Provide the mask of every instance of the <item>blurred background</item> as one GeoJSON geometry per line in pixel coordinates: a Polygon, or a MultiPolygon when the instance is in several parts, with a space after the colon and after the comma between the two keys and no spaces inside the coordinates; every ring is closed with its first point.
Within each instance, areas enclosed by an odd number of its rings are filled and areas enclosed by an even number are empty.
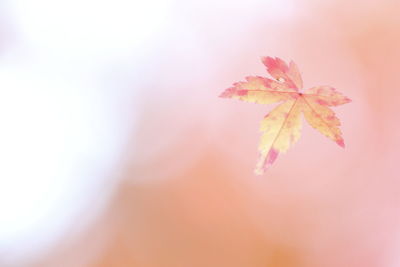
{"type": "Polygon", "coordinates": [[[36,0],[1,0],[0,8],[0,267],[62,266],[215,267],[400,267],[400,172],[398,167],[400,142],[399,104],[400,100],[400,33],[399,0],[272,0],[216,1],[149,0],[145,1],[75,0],[66,1],[36,0]],[[317,85],[332,85],[354,101],[334,109],[342,122],[346,146],[344,150],[305,124],[301,139],[262,176],[253,176],[257,155],[259,121],[273,106],[256,105],[217,97],[225,88],[249,75],[268,75],[260,61],[260,56],[277,56],[298,63],[306,88],[317,85]]]}

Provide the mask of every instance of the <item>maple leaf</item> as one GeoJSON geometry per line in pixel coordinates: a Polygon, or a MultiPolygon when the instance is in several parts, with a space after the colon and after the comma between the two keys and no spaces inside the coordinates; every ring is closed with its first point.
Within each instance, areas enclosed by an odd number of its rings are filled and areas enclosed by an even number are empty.
{"type": "Polygon", "coordinates": [[[342,133],[339,128],[340,124],[339,120],[329,106],[336,106],[351,102],[351,100],[340,93],[330,86],[321,86],[313,87],[302,92],[303,82],[299,71],[295,63],[292,60],[289,65],[279,58],[263,57],[262,62],[266,67],[268,72],[275,80],[258,76],[247,76],[245,81],[234,83],[233,86],[225,90],[219,97],[239,99],[239,100],[261,104],[267,104],[283,102],[266,115],[262,121],[260,129],[262,134],[258,149],[260,154],[258,162],[255,171],[256,174],[263,174],[274,162],[280,153],[286,152],[291,145],[298,141],[301,133],[301,114],[303,113],[306,120],[310,125],[321,133],[334,141],[340,146],[344,148],[344,141],[342,137],[342,133]]]}

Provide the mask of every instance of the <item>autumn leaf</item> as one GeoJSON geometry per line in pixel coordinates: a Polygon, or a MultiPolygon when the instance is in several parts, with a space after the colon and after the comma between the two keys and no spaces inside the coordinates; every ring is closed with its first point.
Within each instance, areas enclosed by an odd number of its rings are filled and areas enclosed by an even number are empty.
{"type": "Polygon", "coordinates": [[[255,171],[256,174],[263,174],[268,168],[275,161],[279,154],[287,151],[291,145],[299,140],[301,132],[301,114],[303,113],[306,120],[311,126],[344,148],[344,141],[342,137],[342,133],[339,128],[340,122],[336,115],[329,107],[341,105],[352,101],[340,93],[330,86],[321,86],[313,87],[302,92],[303,82],[299,71],[295,63],[292,60],[289,65],[279,58],[265,57],[261,59],[273,79],[257,76],[247,76],[245,81],[234,83],[233,86],[225,90],[219,97],[239,99],[243,101],[261,104],[267,104],[283,102],[275,108],[262,119],[260,130],[262,134],[258,149],[260,154],[258,162],[255,171]]]}

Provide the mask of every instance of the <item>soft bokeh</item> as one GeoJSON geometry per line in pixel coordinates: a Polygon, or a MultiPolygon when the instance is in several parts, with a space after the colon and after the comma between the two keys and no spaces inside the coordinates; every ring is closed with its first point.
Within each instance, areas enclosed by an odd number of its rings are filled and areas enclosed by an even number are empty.
{"type": "Polygon", "coordinates": [[[0,2],[0,256],[0,266],[39,266],[240,267],[395,267],[400,266],[400,174],[397,164],[400,155],[400,127],[397,108],[400,102],[400,77],[398,73],[400,57],[400,22],[398,1],[290,0],[204,1],[157,0],[139,1],[80,0],[64,1],[38,0],[5,0],[0,2]],[[260,120],[273,106],[260,106],[216,97],[226,88],[248,75],[266,75],[260,56],[278,56],[286,60],[293,59],[300,68],[306,88],[316,85],[331,85],[352,99],[352,103],[334,109],[341,119],[346,146],[344,150],[305,124],[299,142],[277,160],[264,176],[254,176],[253,171],[257,158],[258,128],[260,120]]]}

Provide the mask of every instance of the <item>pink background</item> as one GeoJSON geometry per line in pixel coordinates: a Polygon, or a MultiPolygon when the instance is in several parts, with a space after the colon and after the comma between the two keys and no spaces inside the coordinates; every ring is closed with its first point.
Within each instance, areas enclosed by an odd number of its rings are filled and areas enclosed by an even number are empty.
{"type": "MultiPolygon", "coordinates": [[[[2,38],[0,79],[8,81],[2,89],[17,88],[2,97],[5,105],[13,92],[21,90],[21,95],[14,96],[15,105],[4,108],[3,114],[9,114],[4,145],[11,139],[17,144],[31,135],[24,127],[21,136],[15,136],[15,123],[21,123],[29,129],[38,129],[39,146],[30,148],[37,138],[29,139],[17,155],[29,155],[17,162],[21,169],[36,157],[36,153],[26,149],[46,149],[47,138],[39,139],[45,135],[61,137],[52,141],[73,147],[70,158],[57,157],[66,153],[64,147],[43,156],[43,170],[58,166],[37,190],[42,169],[13,177],[3,174],[2,190],[12,193],[12,202],[4,197],[2,215],[10,224],[0,224],[0,266],[152,266],[303,267],[400,267],[400,187],[398,165],[400,142],[398,107],[400,99],[400,22],[398,1],[288,1],[151,1],[149,7],[127,1],[104,2],[99,10],[87,0],[88,6],[72,2],[63,17],[51,16],[52,10],[41,9],[50,19],[34,24],[36,16],[28,17],[22,0],[15,5],[6,1],[1,27],[2,38]],[[346,146],[344,150],[305,124],[299,141],[262,176],[253,175],[257,152],[259,121],[273,107],[251,104],[217,97],[225,88],[249,75],[266,75],[260,56],[278,56],[285,60],[294,60],[300,68],[306,88],[317,85],[331,85],[354,101],[334,109],[341,120],[346,146]],[[54,111],[45,110],[33,119],[44,118],[43,124],[28,124],[27,116],[9,112],[28,92],[36,102],[36,96],[41,93],[54,111]],[[11,216],[18,213],[32,218],[17,201],[25,201],[34,190],[37,203],[59,203],[44,211],[37,223],[11,231],[10,225],[23,221],[23,216],[11,216]],[[72,209],[65,221],[46,227],[48,222],[72,209]],[[76,128],[57,131],[53,127],[66,120],[76,128]],[[67,20],[80,7],[80,24],[67,20]],[[46,28],[53,18],[58,28],[46,28]],[[50,199],[47,194],[56,190],[61,193],[50,199]],[[46,164],[56,154],[58,162],[46,164]],[[49,83],[49,91],[43,91],[43,83],[49,83]],[[62,186],[54,182],[64,175],[62,186]],[[76,117],[69,115],[79,107],[76,117]],[[16,185],[11,183],[17,179],[24,181],[16,185]],[[128,10],[119,21],[119,13],[128,10]],[[79,32],[82,26],[90,33],[79,32]],[[132,19],[141,13],[141,20],[132,19]],[[88,119],[77,123],[86,114],[88,119]]],[[[40,104],[31,106],[28,102],[17,110],[32,113],[40,104]]],[[[1,158],[10,162],[11,147],[1,158]]]]}

